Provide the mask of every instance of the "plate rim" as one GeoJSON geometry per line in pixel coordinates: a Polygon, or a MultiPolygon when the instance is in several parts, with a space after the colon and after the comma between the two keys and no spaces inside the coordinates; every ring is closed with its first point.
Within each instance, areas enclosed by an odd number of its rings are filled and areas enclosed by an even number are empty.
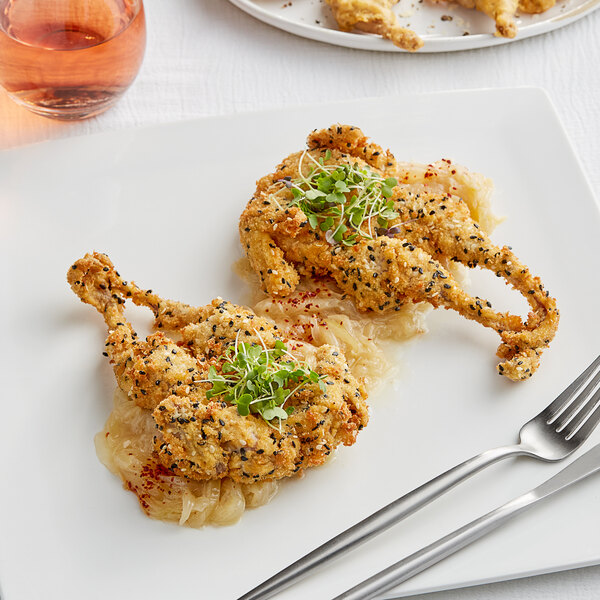
{"type": "Polygon", "coordinates": [[[0,149],[0,156],[26,148],[55,143],[62,143],[66,140],[87,137],[91,138],[173,127],[213,120],[226,120],[253,115],[262,115],[272,113],[284,113],[306,108],[315,108],[331,105],[347,105],[395,99],[418,97],[427,97],[468,94],[484,94],[505,93],[526,90],[544,97],[551,107],[563,130],[562,122],[547,90],[540,85],[525,85],[490,87],[492,86],[425,91],[400,92],[396,93],[326,101],[298,102],[228,113],[200,115],[177,120],[143,124],[139,125],[129,124],[122,127],[101,131],[89,132],[83,129],[66,130],[66,135],[23,143],[15,146],[0,149]]]}
{"type": "MultiPolygon", "coordinates": [[[[69,143],[65,140],[87,137],[95,138],[110,137],[115,135],[162,129],[177,126],[184,127],[189,124],[213,120],[226,120],[253,115],[262,115],[272,113],[283,113],[306,108],[314,108],[331,104],[342,105],[359,104],[363,102],[373,102],[399,98],[428,97],[458,95],[510,93],[518,93],[527,92],[538,95],[546,103],[562,133],[565,141],[575,159],[576,164],[590,194],[594,199],[598,210],[600,210],[600,194],[596,194],[576,148],[564,125],[557,109],[548,90],[541,85],[523,85],[494,87],[488,86],[473,88],[462,88],[446,90],[403,92],[332,101],[317,101],[305,103],[300,102],[251,110],[210,115],[204,115],[178,120],[138,125],[130,125],[120,128],[94,132],[90,133],[84,130],[70,130],[68,134],[63,136],[41,140],[37,140],[5,148],[0,148],[0,158],[4,155],[24,149],[58,143],[69,143]]],[[[600,8],[600,0],[592,0],[596,2],[600,8]]],[[[239,0],[229,0],[233,2],[239,0]]]]}
{"type": "MultiPolygon", "coordinates": [[[[443,90],[404,92],[330,101],[299,102],[290,104],[212,115],[201,115],[175,121],[170,121],[138,125],[130,125],[120,128],[90,133],[84,130],[72,130],[66,135],[59,137],[33,141],[6,148],[0,148],[0,158],[4,154],[17,151],[21,149],[56,143],[63,143],[67,140],[85,137],[100,137],[165,128],[213,120],[227,120],[245,116],[266,114],[277,112],[283,113],[305,108],[314,108],[331,104],[342,105],[358,104],[364,102],[373,102],[396,98],[428,97],[458,95],[509,93],[521,93],[526,91],[532,94],[536,94],[546,102],[563,134],[564,139],[575,159],[580,172],[591,195],[595,200],[600,211],[600,194],[596,194],[574,144],[565,128],[559,113],[547,89],[538,85],[525,85],[491,87],[463,88],[443,90]]],[[[600,8],[600,0],[594,0],[597,4],[600,8]]]]}

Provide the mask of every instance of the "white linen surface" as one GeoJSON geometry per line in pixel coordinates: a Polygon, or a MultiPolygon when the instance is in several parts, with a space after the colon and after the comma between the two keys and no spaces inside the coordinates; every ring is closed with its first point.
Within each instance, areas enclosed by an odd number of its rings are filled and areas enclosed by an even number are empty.
{"type": "MultiPolygon", "coordinates": [[[[94,119],[78,123],[58,123],[32,114],[12,102],[4,91],[0,89],[0,149],[53,138],[210,116],[309,103],[405,93],[506,86],[539,86],[548,90],[594,190],[600,185],[600,10],[575,23],[548,34],[492,48],[443,54],[388,54],[349,50],[295,37],[256,21],[224,0],[145,0],[148,28],[148,44],[144,64],[136,82],[116,107],[94,119]]],[[[415,597],[430,600],[560,600],[597,600],[600,596],[600,566],[580,570],[415,597]]],[[[519,131],[513,133],[518,144],[519,131]]]]}

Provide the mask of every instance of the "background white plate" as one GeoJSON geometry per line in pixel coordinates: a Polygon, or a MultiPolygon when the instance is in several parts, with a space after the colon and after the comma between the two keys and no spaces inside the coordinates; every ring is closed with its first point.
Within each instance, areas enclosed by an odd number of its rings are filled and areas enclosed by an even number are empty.
{"type": "MultiPolygon", "coordinates": [[[[478,48],[502,44],[545,33],[566,25],[588,14],[600,6],[600,0],[558,0],[554,7],[539,15],[522,15],[517,18],[518,36],[512,39],[494,36],[495,26],[493,20],[479,12],[452,4],[433,4],[427,0],[401,0],[394,10],[399,15],[401,24],[413,30],[423,38],[425,45],[417,52],[446,52],[478,48]],[[442,16],[451,16],[452,20],[442,20],[442,16]]],[[[378,36],[361,33],[340,32],[328,6],[321,0],[296,0],[290,3],[283,0],[230,0],[233,4],[262,21],[285,31],[314,40],[357,49],[396,52],[407,52],[378,36]]]]}
{"type": "MultiPolygon", "coordinates": [[[[353,523],[455,463],[489,447],[513,442],[519,425],[533,415],[570,382],[597,354],[600,324],[594,312],[600,292],[598,269],[600,219],[596,204],[546,95],[537,89],[518,89],[396,97],[258,113],[69,139],[0,153],[0,225],[3,394],[0,476],[0,578],[5,600],[149,600],[165,598],[231,600],[353,523]],[[509,243],[558,298],[562,319],[558,335],[533,380],[515,385],[494,373],[497,335],[444,310],[430,315],[430,333],[398,350],[401,373],[396,388],[372,396],[372,420],[353,448],[342,448],[333,462],[285,485],[270,505],[247,513],[236,527],[190,530],[146,519],[133,496],[97,461],[92,440],[109,413],[114,383],[111,370],[101,355],[105,332],[99,315],[79,302],[66,285],[65,274],[72,261],[93,249],[107,251],[123,275],[172,298],[203,305],[216,295],[242,301],[246,290],[229,267],[240,254],[236,221],[259,176],[270,171],[283,156],[302,147],[307,131],[339,121],[355,124],[402,159],[425,162],[447,156],[495,179],[495,207],[509,217],[493,237],[500,243],[509,243]]],[[[468,585],[600,562],[600,477],[586,481],[400,587],[398,594],[468,585]]],[[[544,480],[561,467],[519,459],[495,466],[319,575],[282,594],[282,600],[328,599],[401,557],[544,480]]],[[[519,299],[493,277],[473,277],[479,295],[491,297],[497,307],[523,308],[519,299]]]]}

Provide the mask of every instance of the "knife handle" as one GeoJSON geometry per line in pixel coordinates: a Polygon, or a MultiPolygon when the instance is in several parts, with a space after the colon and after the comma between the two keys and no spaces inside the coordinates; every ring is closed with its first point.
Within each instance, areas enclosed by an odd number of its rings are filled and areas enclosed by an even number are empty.
{"type": "Polygon", "coordinates": [[[394,501],[320,546],[242,596],[237,600],[265,600],[280,592],[330,561],[339,557],[394,525],[420,509],[484,468],[504,458],[517,455],[528,454],[527,449],[520,445],[511,445],[488,450],[452,468],[394,501]]]}
{"type": "Polygon", "coordinates": [[[333,600],[369,600],[410,578],[454,553],[498,527],[506,521],[531,506],[540,499],[533,492],[529,492],[477,519],[380,572],[337,597],[333,600]]]}
{"type": "Polygon", "coordinates": [[[510,518],[539,502],[600,471],[600,443],[537,487],[479,518],[382,571],[337,597],[333,600],[368,600],[381,593],[388,590],[433,565],[498,527],[510,518]]]}

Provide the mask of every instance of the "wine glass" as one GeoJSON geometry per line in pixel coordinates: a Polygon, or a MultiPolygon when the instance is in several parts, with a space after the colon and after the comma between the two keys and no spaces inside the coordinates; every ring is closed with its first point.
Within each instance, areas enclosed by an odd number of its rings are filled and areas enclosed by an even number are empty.
{"type": "Polygon", "coordinates": [[[114,104],[134,80],[142,63],[146,42],[145,14],[142,0],[0,0],[0,83],[14,100],[37,114],[58,119],[82,119],[99,114],[114,104]]]}

